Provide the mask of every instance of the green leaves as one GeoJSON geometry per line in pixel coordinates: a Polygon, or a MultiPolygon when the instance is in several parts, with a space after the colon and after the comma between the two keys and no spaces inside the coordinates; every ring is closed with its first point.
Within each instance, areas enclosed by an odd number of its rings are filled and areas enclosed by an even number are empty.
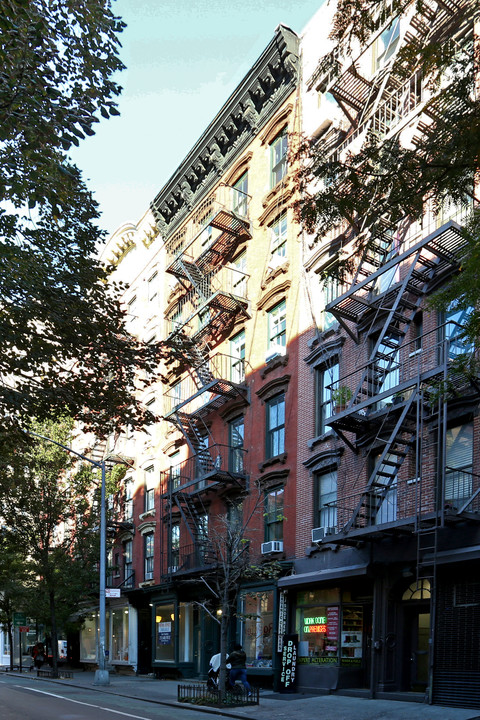
{"type": "Polygon", "coordinates": [[[131,392],[136,371],[147,363],[155,367],[155,357],[126,332],[117,289],[107,293],[108,272],[97,260],[98,246],[104,235],[98,226],[98,208],[75,166],[68,160],[67,151],[88,135],[92,135],[99,118],[118,114],[115,99],[121,89],[114,79],[123,66],[118,56],[119,34],[125,25],[112,14],[110,0],[59,1],[23,0],[1,0],[0,23],[3,41],[0,50],[0,239],[0,335],[3,344],[0,359],[0,413],[4,427],[33,416],[41,418],[55,417],[59,409],[75,416],[103,435],[128,423],[135,427],[143,424],[146,417],[131,392]]]}

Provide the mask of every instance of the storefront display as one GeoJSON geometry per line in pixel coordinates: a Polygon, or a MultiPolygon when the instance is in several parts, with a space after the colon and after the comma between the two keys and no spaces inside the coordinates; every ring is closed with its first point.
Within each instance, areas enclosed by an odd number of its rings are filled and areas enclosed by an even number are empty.
{"type": "Polygon", "coordinates": [[[343,613],[341,643],[341,661],[342,665],[357,664],[361,664],[363,641],[363,608],[359,605],[354,606],[344,606],[343,613]]]}
{"type": "Polygon", "coordinates": [[[308,662],[318,664],[337,664],[339,644],[340,593],[338,589],[324,589],[297,594],[296,628],[299,638],[298,654],[300,663],[308,662]]]}
{"type": "Polygon", "coordinates": [[[241,594],[241,613],[243,617],[242,628],[242,643],[247,656],[247,667],[254,668],[263,668],[272,667],[273,657],[273,618],[274,596],[273,591],[247,592],[241,594]]]}
{"type": "Polygon", "coordinates": [[[156,605],[155,610],[155,660],[160,661],[175,662],[175,608],[173,603],[168,604],[156,605]]]}

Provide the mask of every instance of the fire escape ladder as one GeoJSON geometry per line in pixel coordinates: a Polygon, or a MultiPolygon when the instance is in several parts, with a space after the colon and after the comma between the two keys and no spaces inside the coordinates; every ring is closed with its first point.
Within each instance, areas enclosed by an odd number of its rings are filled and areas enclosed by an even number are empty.
{"type": "Polygon", "coordinates": [[[412,445],[414,432],[408,421],[412,406],[418,392],[414,390],[406,401],[389,436],[384,442],[384,447],[379,457],[350,519],[344,527],[342,532],[347,533],[352,529],[363,527],[374,524],[376,515],[381,505],[395,481],[399,471],[412,445]]]}
{"type": "Polygon", "coordinates": [[[205,438],[208,437],[210,444],[214,444],[212,436],[208,428],[199,417],[178,410],[168,418],[180,429],[193,455],[200,455],[206,452],[210,458],[209,450],[205,446],[205,438]]]}
{"type": "MultiPolygon", "coordinates": [[[[388,292],[377,307],[377,315],[384,310],[388,313],[370,355],[369,361],[364,370],[350,402],[350,408],[368,398],[373,397],[379,393],[384,382],[388,376],[398,365],[399,360],[397,354],[409,326],[418,310],[424,290],[424,284],[415,282],[415,265],[421,253],[419,249],[403,280],[388,292]]],[[[368,333],[365,342],[369,341],[368,333]]]]}
{"type": "Polygon", "coordinates": [[[179,267],[183,270],[184,277],[189,280],[202,302],[206,302],[211,294],[210,278],[202,272],[195,262],[190,260],[180,259],[178,263],[179,267]]]}
{"type": "Polygon", "coordinates": [[[199,512],[195,501],[187,492],[176,492],[173,497],[174,501],[177,506],[194,546],[197,543],[199,538],[202,534],[202,517],[200,517],[206,513],[202,505],[202,513],[199,512]]]}

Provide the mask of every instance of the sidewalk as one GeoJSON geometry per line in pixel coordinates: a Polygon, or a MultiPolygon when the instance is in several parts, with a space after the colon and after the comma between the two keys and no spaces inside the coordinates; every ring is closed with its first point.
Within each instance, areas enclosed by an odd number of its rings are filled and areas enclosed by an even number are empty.
{"type": "MultiPolygon", "coordinates": [[[[265,689],[260,691],[260,704],[256,706],[234,708],[226,710],[213,709],[195,706],[196,710],[209,714],[226,717],[257,720],[297,720],[363,720],[480,720],[480,710],[453,708],[416,703],[387,700],[375,700],[337,695],[319,695],[281,694],[265,689]]],[[[109,686],[94,686],[94,672],[73,671],[73,679],[66,680],[36,679],[36,673],[24,671],[21,676],[40,682],[50,682],[133,698],[137,698],[169,706],[192,708],[194,706],[176,702],[178,681],[160,680],[145,676],[126,676],[111,674],[109,686]]],[[[8,672],[9,675],[20,675],[18,671],[8,672]]],[[[181,683],[188,684],[188,680],[181,683]]]]}

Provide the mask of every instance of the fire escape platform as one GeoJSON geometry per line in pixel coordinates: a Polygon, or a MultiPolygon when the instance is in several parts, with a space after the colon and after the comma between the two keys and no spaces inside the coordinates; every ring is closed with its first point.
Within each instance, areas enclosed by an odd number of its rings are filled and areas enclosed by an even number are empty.
{"type": "MultiPolygon", "coordinates": [[[[355,283],[351,288],[326,306],[326,310],[338,318],[358,324],[368,309],[377,307],[381,303],[387,306],[388,300],[383,293],[381,296],[372,296],[372,291],[376,280],[419,252],[418,267],[414,270],[407,290],[413,294],[423,293],[422,285],[431,282],[440,276],[456,267],[459,263],[457,253],[463,246],[465,242],[462,236],[460,227],[453,219],[435,231],[397,256],[389,260],[378,269],[359,282],[355,283]]],[[[393,286],[390,291],[395,292],[393,286]]]]}
{"type": "Polygon", "coordinates": [[[355,65],[354,63],[346,69],[330,88],[329,91],[339,103],[344,102],[358,112],[361,111],[367,99],[372,83],[371,81],[360,75],[355,65]]]}
{"type": "Polygon", "coordinates": [[[240,241],[251,239],[248,221],[237,216],[233,212],[222,208],[216,212],[195,236],[189,244],[187,248],[183,248],[166,268],[166,272],[182,280],[189,280],[184,268],[184,262],[194,262],[194,255],[187,255],[186,251],[192,247],[209,226],[221,231],[219,235],[210,240],[207,247],[200,253],[195,261],[196,266],[203,274],[207,274],[214,268],[219,266],[221,262],[225,260],[240,241]]]}
{"type": "MultiPolygon", "coordinates": [[[[393,537],[405,537],[414,536],[420,531],[432,529],[439,526],[442,519],[447,526],[462,523],[469,519],[480,523],[480,515],[474,516],[470,513],[459,513],[453,510],[445,510],[441,512],[422,513],[420,527],[418,515],[413,515],[388,522],[366,525],[362,527],[352,527],[348,530],[325,536],[321,544],[345,545],[356,546],[361,542],[377,541],[382,538],[393,537]]],[[[361,496],[362,490],[357,496],[361,496]]]]}
{"type": "Polygon", "coordinates": [[[230,399],[235,398],[246,393],[246,386],[237,384],[224,379],[215,378],[201,387],[194,393],[184,400],[180,402],[171,410],[164,414],[164,418],[168,419],[188,404],[192,402],[198,397],[205,393],[210,393],[213,395],[220,396],[221,399],[220,406],[215,403],[216,398],[212,398],[198,409],[197,411],[189,414],[194,416],[199,413],[204,414],[216,409],[230,399]]]}

